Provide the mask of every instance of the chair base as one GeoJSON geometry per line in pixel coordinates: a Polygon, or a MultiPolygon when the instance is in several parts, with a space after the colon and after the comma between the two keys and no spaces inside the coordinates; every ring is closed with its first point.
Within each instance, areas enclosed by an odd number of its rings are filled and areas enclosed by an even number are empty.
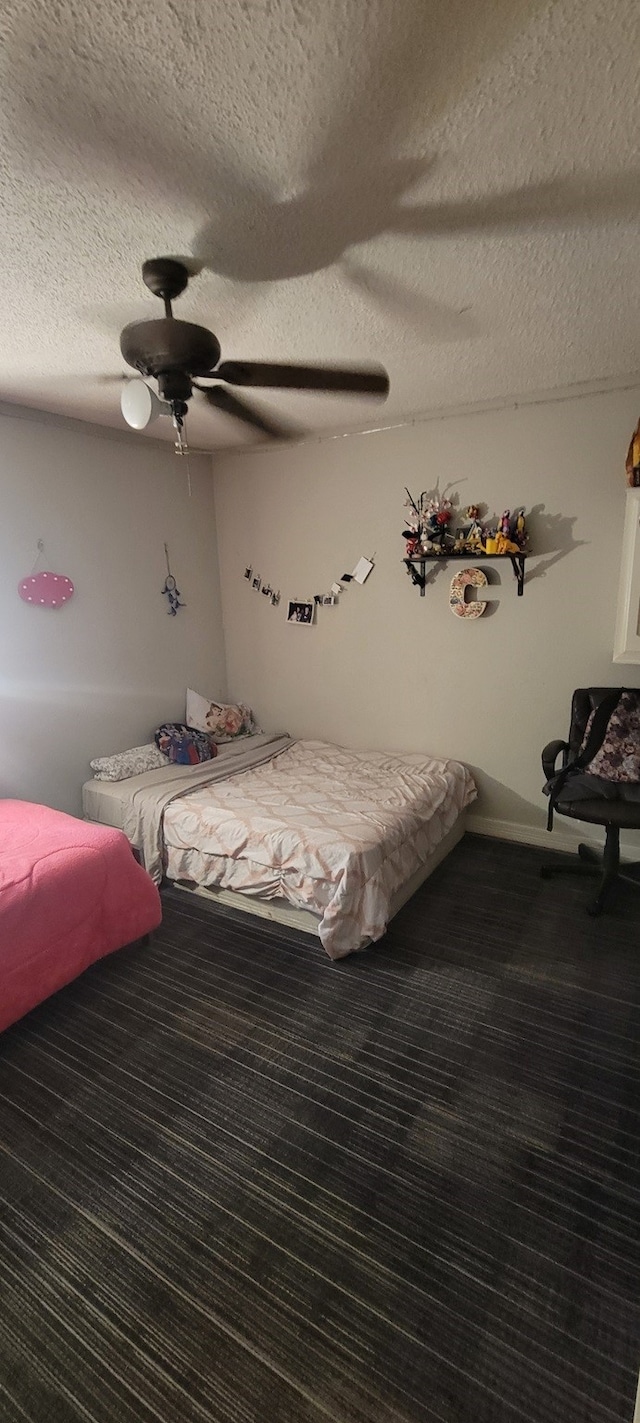
{"type": "Polygon", "coordinates": [[[587,906],[587,913],[593,916],[598,916],[603,912],[611,890],[616,881],[621,880],[640,889],[640,863],[625,865],[624,871],[620,871],[619,840],[619,827],[608,825],[603,855],[592,847],[583,843],[578,844],[578,860],[542,866],[540,872],[541,878],[549,878],[562,873],[569,873],[592,876],[600,874],[600,884],[596,896],[587,906]]]}

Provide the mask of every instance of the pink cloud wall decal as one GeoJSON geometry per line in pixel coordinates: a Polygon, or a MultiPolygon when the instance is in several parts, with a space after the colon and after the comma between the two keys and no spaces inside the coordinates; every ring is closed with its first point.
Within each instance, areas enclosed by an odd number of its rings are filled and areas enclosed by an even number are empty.
{"type": "Polygon", "coordinates": [[[18,587],[19,596],[22,600],[35,606],[54,608],[63,607],[72,598],[74,591],[74,586],[71,580],[65,576],[47,571],[32,575],[22,580],[18,587]]]}

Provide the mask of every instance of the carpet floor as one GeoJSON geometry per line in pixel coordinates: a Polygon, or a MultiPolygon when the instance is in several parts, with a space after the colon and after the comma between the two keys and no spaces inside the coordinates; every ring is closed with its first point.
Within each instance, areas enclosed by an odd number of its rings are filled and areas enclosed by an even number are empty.
{"type": "Polygon", "coordinates": [[[520,1423],[631,1423],[640,1349],[640,1137],[637,1046],[640,1034],[640,896],[622,888],[610,914],[594,922],[583,912],[588,886],[579,880],[539,881],[539,851],[468,836],[398,917],[379,946],[336,965],[306,936],[169,891],[163,924],[150,945],[113,954],[0,1038],[0,1419],[9,1423],[176,1423],[520,1423]]]}

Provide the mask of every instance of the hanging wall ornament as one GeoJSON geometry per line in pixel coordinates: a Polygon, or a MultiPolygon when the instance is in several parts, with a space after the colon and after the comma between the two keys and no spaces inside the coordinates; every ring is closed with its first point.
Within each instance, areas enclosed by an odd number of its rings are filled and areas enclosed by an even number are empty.
{"type": "Polygon", "coordinates": [[[35,606],[51,608],[61,608],[69,602],[74,593],[74,584],[67,576],[49,571],[35,572],[37,564],[44,550],[43,540],[39,539],[37,545],[37,554],[30,575],[21,581],[18,587],[18,593],[22,600],[35,606]]]}
{"type": "Polygon", "coordinates": [[[177,588],[176,581],[171,572],[169,558],[168,546],[166,542],[164,546],[167,568],[167,575],[164,586],[161,594],[166,596],[169,605],[168,610],[169,615],[176,616],[178,608],[187,606],[180,599],[180,592],[177,588]]]}

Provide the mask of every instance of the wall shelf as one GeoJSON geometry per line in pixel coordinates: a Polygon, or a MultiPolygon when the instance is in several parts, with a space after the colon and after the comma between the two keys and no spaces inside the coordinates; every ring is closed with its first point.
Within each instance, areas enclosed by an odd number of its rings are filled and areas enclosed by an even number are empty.
{"type": "Polygon", "coordinates": [[[451,561],[465,562],[468,567],[490,561],[509,559],[517,582],[517,594],[520,598],[523,594],[525,575],[525,562],[528,555],[524,552],[495,554],[474,554],[468,551],[457,552],[446,551],[442,553],[432,552],[403,558],[403,562],[414,584],[420,587],[420,595],[425,596],[426,578],[425,565],[429,562],[445,564],[451,561]]]}

